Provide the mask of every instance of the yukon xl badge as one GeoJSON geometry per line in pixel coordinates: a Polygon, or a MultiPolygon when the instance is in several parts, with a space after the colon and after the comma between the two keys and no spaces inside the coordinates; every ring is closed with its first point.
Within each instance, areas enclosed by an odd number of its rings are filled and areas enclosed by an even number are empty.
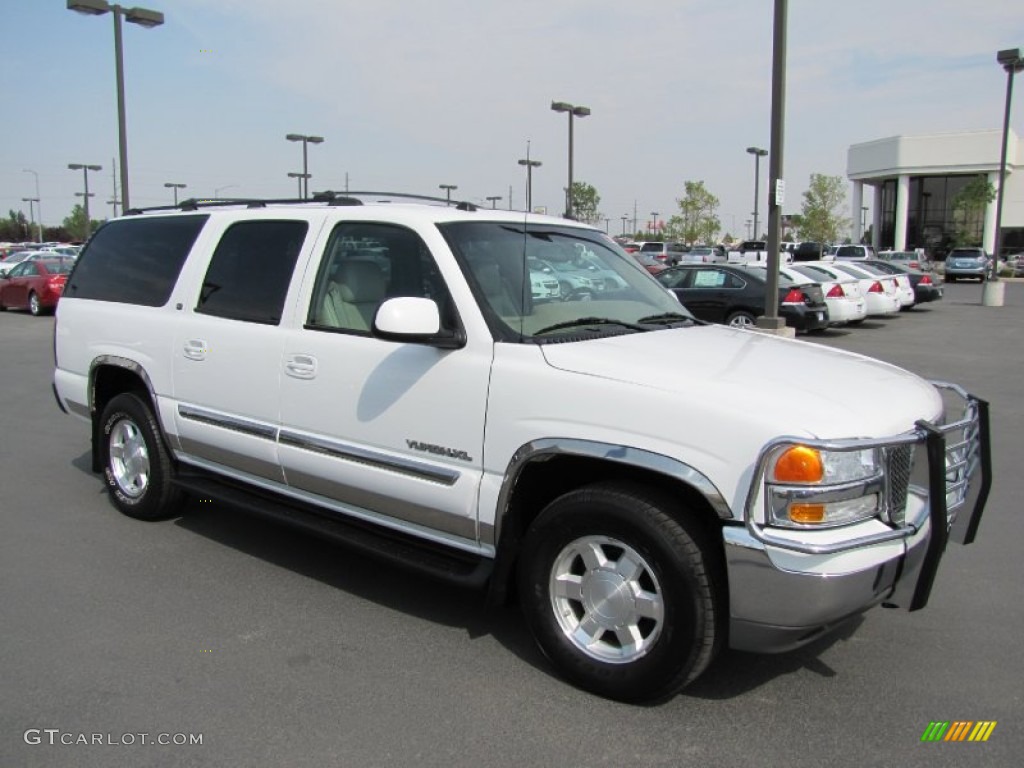
{"type": "Polygon", "coordinates": [[[408,447],[413,450],[421,452],[429,453],[468,462],[473,462],[472,457],[465,451],[419,441],[407,439],[406,442],[408,447]]]}

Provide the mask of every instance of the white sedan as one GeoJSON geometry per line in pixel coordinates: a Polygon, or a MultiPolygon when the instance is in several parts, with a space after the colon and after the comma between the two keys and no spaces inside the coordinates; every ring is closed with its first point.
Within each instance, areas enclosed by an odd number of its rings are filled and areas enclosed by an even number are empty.
{"type": "Polygon", "coordinates": [[[820,275],[822,279],[841,279],[845,277],[852,277],[858,279],[864,297],[868,316],[881,316],[898,314],[902,307],[895,280],[865,272],[849,262],[803,262],[799,266],[813,269],[816,275],[820,275]]]}
{"type": "Polygon", "coordinates": [[[830,325],[857,323],[867,317],[867,303],[863,295],[859,279],[849,276],[838,276],[833,278],[814,272],[812,268],[804,268],[805,264],[797,263],[780,269],[780,273],[797,283],[815,282],[820,283],[829,312],[830,325]]]}
{"type": "Polygon", "coordinates": [[[895,278],[901,303],[901,308],[905,308],[913,306],[916,302],[916,298],[914,288],[908,275],[890,273],[876,267],[868,261],[860,261],[855,263],[855,266],[864,271],[878,276],[891,277],[895,278]]]}

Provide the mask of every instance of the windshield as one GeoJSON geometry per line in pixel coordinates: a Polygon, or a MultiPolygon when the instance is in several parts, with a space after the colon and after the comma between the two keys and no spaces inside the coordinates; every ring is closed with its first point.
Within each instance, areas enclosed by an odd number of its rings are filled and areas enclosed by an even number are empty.
{"type": "Polygon", "coordinates": [[[504,341],[532,341],[578,339],[618,333],[653,330],[689,321],[690,315],[649,273],[607,236],[594,230],[568,226],[493,222],[452,222],[438,225],[457,258],[496,337],[504,341]],[[524,280],[524,262],[530,271],[549,275],[559,281],[556,300],[533,295],[529,281],[524,280]]]}

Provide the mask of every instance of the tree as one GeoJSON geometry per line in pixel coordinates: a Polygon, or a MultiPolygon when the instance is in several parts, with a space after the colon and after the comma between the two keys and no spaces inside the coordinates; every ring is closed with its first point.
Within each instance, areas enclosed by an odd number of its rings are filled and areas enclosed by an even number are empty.
{"type": "Polygon", "coordinates": [[[0,240],[12,242],[22,242],[34,239],[31,230],[31,226],[23,211],[9,210],[9,214],[7,219],[0,220],[0,240]]]}
{"type": "Polygon", "coordinates": [[[705,188],[703,180],[697,181],[685,181],[685,197],[676,201],[679,207],[680,213],[669,220],[667,227],[672,234],[690,244],[700,241],[709,243],[714,242],[721,227],[717,212],[720,200],[705,188]]]}
{"type": "Polygon", "coordinates": [[[69,215],[63,221],[61,226],[66,231],[71,234],[74,238],[83,240],[87,239],[90,233],[94,231],[103,222],[96,220],[92,220],[88,229],[86,226],[85,211],[81,204],[76,204],[69,215]]]}
{"type": "Polygon", "coordinates": [[[598,207],[601,199],[593,185],[580,181],[574,181],[572,187],[572,206],[574,215],[577,220],[594,225],[598,224],[602,217],[598,207]]]}
{"type": "Polygon", "coordinates": [[[952,200],[952,207],[955,230],[955,245],[964,246],[982,246],[984,217],[986,208],[995,198],[995,188],[985,177],[979,175],[964,187],[952,200]]]}
{"type": "Polygon", "coordinates": [[[838,242],[841,231],[847,230],[851,223],[842,213],[845,203],[845,186],[842,177],[819,174],[811,174],[809,187],[803,194],[802,212],[798,227],[801,240],[825,243],[838,242]]]}

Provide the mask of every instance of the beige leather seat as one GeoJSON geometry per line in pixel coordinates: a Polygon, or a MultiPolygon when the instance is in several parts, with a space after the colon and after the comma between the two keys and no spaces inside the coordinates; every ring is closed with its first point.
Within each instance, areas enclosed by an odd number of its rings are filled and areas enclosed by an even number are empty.
{"type": "Polygon", "coordinates": [[[323,301],[322,322],[328,326],[356,330],[369,331],[377,308],[386,296],[386,282],[382,270],[371,261],[347,261],[342,264],[323,301]]]}

